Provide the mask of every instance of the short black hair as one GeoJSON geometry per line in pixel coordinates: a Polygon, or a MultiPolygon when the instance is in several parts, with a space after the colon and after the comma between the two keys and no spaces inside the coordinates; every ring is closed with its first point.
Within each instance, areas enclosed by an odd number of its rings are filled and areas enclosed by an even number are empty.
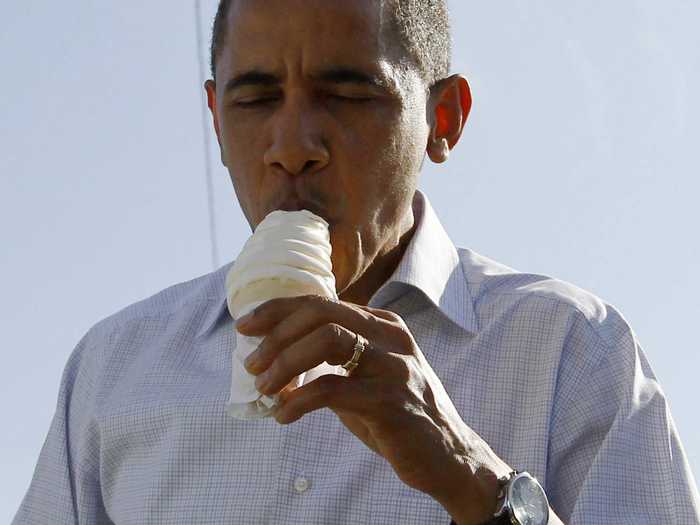
{"type": "MultiPolygon", "coordinates": [[[[449,75],[452,45],[447,0],[386,0],[384,7],[390,29],[396,37],[401,50],[417,70],[427,87],[432,87],[435,83],[449,75]]],[[[216,80],[216,60],[225,44],[228,13],[233,0],[220,0],[213,25],[210,53],[210,65],[212,78],[216,80]]]]}

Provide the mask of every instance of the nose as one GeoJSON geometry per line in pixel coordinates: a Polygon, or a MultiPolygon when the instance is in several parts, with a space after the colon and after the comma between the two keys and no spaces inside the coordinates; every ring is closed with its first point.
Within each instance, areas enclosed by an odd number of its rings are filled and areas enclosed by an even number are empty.
{"type": "Polygon", "coordinates": [[[272,141],[264,156],[264,161],[267,166],[274,166],[280,168],[293,175],[306,174],[318,171],[328,164],[330,155],[323,139],[323,134],[320,116],[316,115],[311,105],[305,102],[298,97],[294,99],[290,97],[281,105],[273,118],[272,127],[272,141]]]}

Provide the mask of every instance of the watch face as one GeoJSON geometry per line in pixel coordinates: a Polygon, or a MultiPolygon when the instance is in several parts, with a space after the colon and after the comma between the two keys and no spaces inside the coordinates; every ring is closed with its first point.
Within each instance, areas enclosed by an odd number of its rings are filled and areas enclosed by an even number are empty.
{"type": "Polygon", "coordinates": [[[519,476],[514,479],[510,489],[510,501],[514,516],[520,525],[546,525],[548,521],[549,509],[547,499],[543,490],[537,481],[533,478],[529,476],[519,476]]]}

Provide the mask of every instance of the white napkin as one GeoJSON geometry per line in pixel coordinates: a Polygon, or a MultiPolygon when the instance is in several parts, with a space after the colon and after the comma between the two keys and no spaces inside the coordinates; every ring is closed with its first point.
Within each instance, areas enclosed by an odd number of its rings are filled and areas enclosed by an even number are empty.
{"type": "MultiPolygon", "coordinates": [[[[247,356],[255,350],[265,337],[255,337],[245,336],[236,330],[236,346],[233,351],[232,362],[232,375],[230,397],[227,403],[226,410],[231,417],[239,419],[256,419],[271,416],[272,409],[280,402],[277,394],[270,396],[264,395],[257,391],[254,384],[255,376],[247,372],[243,364],[247,356]]],[[[323,375],[332,374],[343,376],[347,375],[346,370],[339,365],[330,365],[325,361],[316,367],[296,377],[293,381],[294,388],[300,387],[323,375]]],[[[260,301],[247,306],[241,313],[241,317],[253,309],[264,301],[260,301]]]]}

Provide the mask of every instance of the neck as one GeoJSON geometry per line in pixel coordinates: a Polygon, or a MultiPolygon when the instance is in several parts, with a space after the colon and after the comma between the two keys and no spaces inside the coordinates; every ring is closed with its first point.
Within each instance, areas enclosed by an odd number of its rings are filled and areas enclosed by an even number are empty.
{"type": "Polygon", "coordinates": [[[374,294],[386,281],[393,273],[398,266],[412,237],[415,232],[416,226],[413,209],[409,208],[407,215],[401,230],[402,232],[397,243],[387,251],[377,256],[372,263],[357,281],[344,290],[339,296],[340,300],[366,306],[374,294]]]}

